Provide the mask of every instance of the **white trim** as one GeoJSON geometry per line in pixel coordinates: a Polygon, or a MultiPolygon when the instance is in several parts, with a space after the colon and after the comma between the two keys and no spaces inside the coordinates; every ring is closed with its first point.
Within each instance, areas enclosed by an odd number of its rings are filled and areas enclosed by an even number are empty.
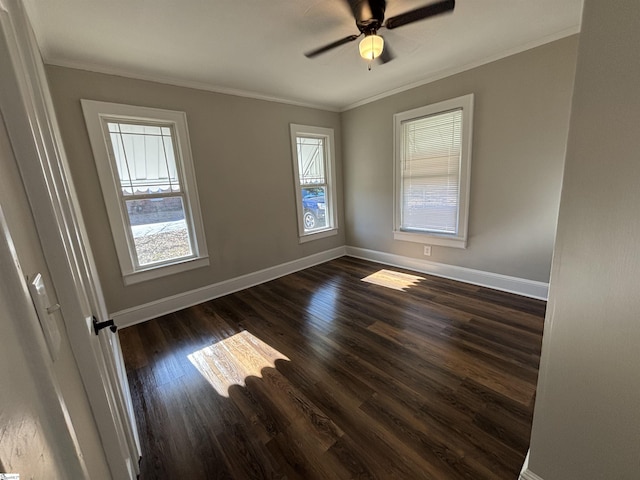
{"type": "Polygon", "coordinates": [[[77,216],[75,190],[68,172],[68,165],[60,140],[57,123],[41,57],[33,32],[23,11],[21,2],[11,2],[0,17],[0,62],[6,69],[6,75],[0,75],[0,105],[16,160],[29,201],[40,241],[52,281],[62,308],[61,312],[70,343],[102,443],[106,461],[114,478],[135,480],[137,473],[137,460],[129,450],[125,430],[132,427],[127,418],[121,416],[115,384],[106,365],[105,355],[91,329],[92,312],[88,280],[88,248],[81,242],[85,237],[80,217],[77,216]]]}
{"type": "MultiPolygon", "coordinates": [[[[14,332],[16,336],[2,337],[3,348],[17,349],[24,352],[24,361],[29,377],[23,385],[33,385],[29,389],[36,398],[23,399],[47,418],[40,418],[39,425],[35,424],[29,425],[30,435],[37,436],[51,436],[52,442],[50,455],[43,451],[27,448],[23,448],[19,445],[27,438],[3,438],[3,454],[15,457],[12,465],[0,465],[5,468],[13,467],[13,471],[31,462],[34,466],[37,460],[42,465],[48,464],[59,467],[60,473],[65,473],[75,478],[88,480],[89,476],[80,444],[62,391],[55,372],[51,358],[46,352],[47,346],[34,304],[27,290],[26,275],[21,267],[16,249],[3,210],[3,205],[0,205],[0,263],[2,270],[0,277],[0,307],[3,311],[2,332],[14,332]],[[18,345],[4,345],[5,342],[14,340],[18,345]],[[64,458],[49,458],[49,455],[56,457],[61,454],[64,458]],[[37,459],[33,454],[40,455],[37,459]]],[[[12,418],[11,409],[7,409],[6,415],[3,411],[3,435],[9,436],[13,430],[10,425],[17,417],[12,418]]],[[[0,0],[0,27],[5,27],[11,21],[10,14],[0,0]]],[[[0,113],[0,133],[7,140],[7,149],[11,149],[2,116],[0,113]]],[[[7,165],[16,161],[8,152],[6,160],[7,165]]],[[[12,385],[4,384],[0,388],[17,388],[12,385]]],[[[27,421],[30,419],[26,416],[19,421],[27,421]]],[[[7,362],[5,369],[11,368],[7,362]]],[[[8,406],[3,404],[3,409],[8,406]]]]}
{"type": "Polygon", "coordinates": [[[330,128],[292,124],[290,126],[290,136],[292,151],[292,157],[298,227],[299,244],[337,234],[338,224],[336,183],[335,146],[334,130],[330,128]],[[305,233],[304,222],[304,208],[301,190],[306,187],[300,184],[299,162],[297,145],[297,139],[304,136],[315,138],[320,138],[324,140],[324,172],[325,180],[324,184],[319,184],[318,187],[324,187],[326,191],[325,200],[325,222],[327,226],[323,229],[305,233]]]}
{"type": "Polygon", "coordinates": [[[472,151],[474,93],[465,95],[406,111],[393,114],[394,187],[394,239],[412,242],[423,243],[466,249],[467,241],[468,221],[472,151]],[[429,116],[445,114],[455,110],[462,110],[462,116],[461,149],[459,161],[459,176],[456,235],[452,235],[402,230],[403,214],[403,167],[405,160],[405,146],[404,123],[413,122],[429,116]]]}
{"type": "Polygon", "coordinates": [[[255,92],[213,85],[208,83],[182,79],[159,75],[136,73],[129,70],[110,67],[101,66],[85,62],[77,62],[53,58],[46,56],[45,63],[49,65],[75,69],[104,74],[118,76],[161,84],[193,89],[246,98],[283,104],[316,109],[333,112],[340,112],[340,108],[320,104],[293,100],[255,92]]]}
{"type": "Polygon", "coordinates": [[[520,473],[519,480],[544,480],[543,478],[534,473],[527,469],[525,469],[520,473]]]}
{"type": "Polygon", "coordinates": [[[407,242],[420,243],[428,245],[434,245],[465,249],[467,244],[466,239],[455,237],[440,236],[430,233],[421,233],[417,232],[393,230],[394,240],[407,241],[407,242]]]}
{"type": "Polygon", "coordinates": [[[234,278],[145,304],[112,313],[110,316],[120,328],[130,326],[170,313],[260,284],[340,257],[345,256],[345,246],[332,249],[234,278]]]}
{"type": "MultiPolygon", "coordinates": [[[[113,103],[82,99],[81,104],[105,203],[122,275],[126,285],[153,279],[191,269],[202,267],[209,264],[207,247],[199,201],[186,115],[184,112],[147,107],[113,103]],[[138,264],[135,243],[131,233],[131,225],[124,201],[120,185],[120,175],[117,168],[107,124],[108,120],[159,124],[170,128],[177,172],[182,191],[177,194],[182,198],[185,217],[191,239],[193,254],[187,258],[172,259],[167,262],[146,267],[138,264]]],[[[167,194],[153,194],[160,199],[167,194]]]]}
{"type": "Polygon", "coordinates": [[[547,300],[549,283],[541,282],[463,267],[433,262],[372,250],[347,246],[346,255],[397,267],[409,269],[428,274],[464,282],[537,299],[547,300]]]}
{"type": "Polygon", "coordinates": [[[426,78],[379,94],[353,103],[339,110],[341,113],[382,99],[409,90],[479,67],[523,52],[561,39],[576,34],[580,33],[581,25],[577,25],[561,31],[504,51],[494,55],[457,67],[441,70],[426,78]]]}
{"type": "Polygon", "coordinates": [[[190,258],[186,260],[179,260],[174,263],[167,265],[156,266],[148,269],[142,269],[132,273],[123,274],[123,280],[125,285],[130,285],[186,271],[207,266],[210,264],[209,258],[207,255],[206,257],[190,258]]]}
{"type": "Polygon", "coordinates": [[[432,262],[371,250],[347,246],[332,249],[244,275],[138,306],[111,313],[110,316],[121,329],[204,302],[248,288],[273,280],[278,278],[346,255],[441,277],[543,300],[547,299],[548,283],[540,282],[462,267],[432,262]]]}
{"type": "MultiPolygon", "coordinates": [[[[580,33],[580,24],[561,31],[467,64],[457,67],[442,70],[424,79],[355,102],[342,107],[338,107],[325,104],[293,100],[254,92],[213,85],[208,83],[182,79],[159,75],[136,73],[129,70],[97,65],[86,62],[71,61],[57,58],[49,55],[46,44],[43,53],[45,63],[50,65],[130,78],[162,84],[207,91],[222,94],[273,102],[334,112],[344,112],[408,90],[440,80],[448,77],[543,45],[575,34],[580,33]]],[[[32,9],[28,9],[30,14],[32,9]]]]}
{"type": "Polygon", "coordinates": [[[530,450],[528,450],[522,467],[521,472],[517,480],[543,480],[542,478],[529,470],[528,467],[530,455],[530,450]]]}
{"type": "Polygon", "coordinates": [[[337,235],[339,229],[335,228],[325,230],[316,232],[304,235],[299,238],[299,243],[304,243],[315,240],[332,236],[337,235]]]}

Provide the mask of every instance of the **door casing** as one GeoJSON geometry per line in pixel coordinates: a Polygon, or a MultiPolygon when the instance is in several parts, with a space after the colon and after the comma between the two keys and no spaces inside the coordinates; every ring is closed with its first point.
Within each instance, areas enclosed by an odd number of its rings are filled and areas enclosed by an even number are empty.
{"type": "Polygon", "coordinates": [[[18,1],[5,3],[0,0],[0,63],[3,67],[3,73],[0,77],[0,106],[31,209],[45,257],[58,297],[66,330],[103,445],[106,459],[114,479],[135,479],[139,471],[140,448],[117,336],[106,330],[97,336],[93,333],[92,319],[106,320],[107,312],[102,295],[100,285],[63,147],[40,53],[32,30],[22,4],[18,1]]]}

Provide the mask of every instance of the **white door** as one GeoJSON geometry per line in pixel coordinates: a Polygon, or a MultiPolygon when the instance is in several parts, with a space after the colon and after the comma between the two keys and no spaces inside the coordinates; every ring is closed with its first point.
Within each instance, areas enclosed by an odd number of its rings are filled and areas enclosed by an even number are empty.
{"type": "MultiPolygon", "coordinates": [[[[60,386],[45,335],[28,289],[26,272],[34,272],[33,266],[37,263],[40,270],[45,266],[38,262],[37,241],[29,243],[30,214],[25,199],[19,196],[21,185],[13,186],[17,179],[13,167],[16,163],[1,114],[0,116],[0,366],[0,472],[20,474],[23,478],[72,479],[87,479],[89,475],[76,432],[76,426],[72,423],[69,413],[66,392],[60,386]],[[21,231],[18,222],[25,222],[25,226],[21,231]]],[[[48,317],[49,325],[55,325],[55,318],[48,317]]]]}
{"type": "Polygon", "coordinates": [[[114,479],[135,479],[138,473],[139,444],[117,336],[105,328],[96,336],[93,327],[93,316],[100,322],[107,320],[102,294],[81,216],[77,207],[77,200],[64,154],[40,55],[34,36],[20,2],[0,3],[0,63],[2,70],[0,77],[0,106],[30,204],[49,270],[62,307],[62,314],[70,341],[102,441],[106,457],[114,479]]]}

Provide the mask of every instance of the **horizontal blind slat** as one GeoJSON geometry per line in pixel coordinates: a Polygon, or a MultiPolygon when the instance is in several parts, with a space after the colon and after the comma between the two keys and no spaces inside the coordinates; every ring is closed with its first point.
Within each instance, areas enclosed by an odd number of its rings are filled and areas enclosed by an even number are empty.
{"type": "Polygon", "coordinates": [[[460,167],[462,144],[462,109],[459,109],[409,121],[403,124],[402,206],[402,228],[450,234],[457,234],[459,199],[460,167]]]}

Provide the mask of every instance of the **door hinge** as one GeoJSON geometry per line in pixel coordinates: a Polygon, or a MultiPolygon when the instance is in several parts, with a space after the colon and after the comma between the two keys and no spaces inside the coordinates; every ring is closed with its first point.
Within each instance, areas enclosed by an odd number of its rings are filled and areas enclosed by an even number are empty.
{"type": "Polygon", "coordinates": [[[100,330],[104,328],[109,327],[111,331],[115,333],[116,332],[118,328],[115,324],[113,319],[110,319],[99,323],[95,316],[93,316],[93,326],[95,334],[98,335],[100,330]]]}

